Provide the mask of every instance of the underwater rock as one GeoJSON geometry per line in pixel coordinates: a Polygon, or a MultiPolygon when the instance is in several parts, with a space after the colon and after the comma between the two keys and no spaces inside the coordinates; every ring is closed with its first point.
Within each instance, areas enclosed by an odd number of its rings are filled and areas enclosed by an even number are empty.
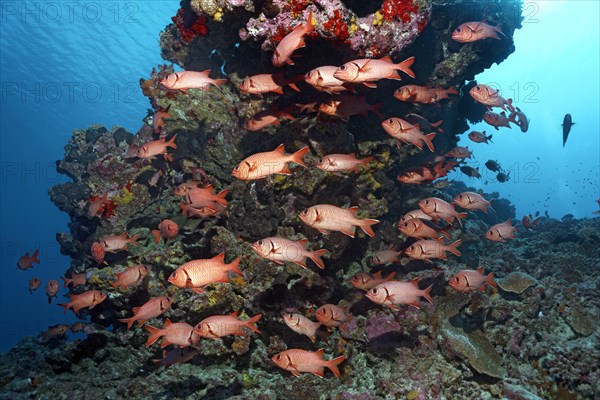
{"type": "Polygon", "coordinates": [[[592,334],[596,328],[598,321],[598,316],[594,316],[585,311],[581,306],[577,306],[567,313],[567,322],[575,332],[579,334],[584,336],[588,336],[592,334]]]}
{"type": "Polygon", "coordinates": [[[516,271],[518,272],[513,272],[502,278],[496,279],[496,282],[502,290],[509,292],[520,294],[529,288],[538,284],[537,280],[530,276],[525,273],[516,271]]]}

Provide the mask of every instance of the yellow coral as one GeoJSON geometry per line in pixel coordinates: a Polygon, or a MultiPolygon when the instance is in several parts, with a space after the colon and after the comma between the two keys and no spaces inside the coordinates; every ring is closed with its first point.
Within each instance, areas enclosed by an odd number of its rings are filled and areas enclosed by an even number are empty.
{"type": "Polygon", "coordinates": [[[215,13],[213,16],[214,20],[218,22],[222,22],[223,13],[223,9],[221,8],[219,8],[215,13]]]}
{"type": "Polygon", "coordinates": [[[419,397],[419,392],[415,390],[413,390],[407,394],[407,399],[409,400],[413,400],[419,397]]]}
{"type": "Polygon", "coordinates": [[[377,26],[382,25],[383,19],[383,15],[380,11],[376,11],[375,15],[375,19],[372,21],[372,25],[375,26],[377,26]]]}
{"type": "Polygon", "coordinates": [[[128,190],[128,188],[124,187],[121,194],[118,195],[114,197],[114,201],[119,205],[125,205],[132,201],[134,199],[134,195],[132,191],[128,190]]]}
{"type": "Polygon", "coordinates": [[[358,30],[358,26],[354,23],[351,23],[349,29],[349,33],[351,34],[357,31],[358,30]]]}
{"type": "Polygon", "coordinates": [[[242,377],[243,379],[243,383],[245,387],[252,387],[254,383],[253,384],[253,380],[247,372],[244,372],[242,377]]]}

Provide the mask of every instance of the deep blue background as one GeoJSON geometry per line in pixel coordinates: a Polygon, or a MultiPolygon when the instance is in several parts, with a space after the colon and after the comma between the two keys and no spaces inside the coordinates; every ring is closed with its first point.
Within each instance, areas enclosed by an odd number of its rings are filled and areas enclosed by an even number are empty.
{"type": "MultiPolygon", "coordinates": [[[[54,161],[63,157],[63,149],[73,129],[84,128],[95,122],[106,126],[121,125],[134,132],[139,128],[149,105],[139,89],[139,78],[148,76],[152,68],[161,63],[158,34],[178,9],[178,1],[112,2],[21,2],[1,1],[0,5],[1,95],[0,135],[1,145],[1,181],[0,351],[6,351],[24,335],[34,335],[51,324],[74,320],[71,311],[64,316],[62,308],[47,304],[43,288],[33,295],[28,294],[27,283],[33,275],[46,281],[60,278],[70,261],[59,254],[55,233],[67,230],[67,217],[52,205],[47,194],[48,188],[65,178],[56,175],[54,161]],[[15,269],[15,263],[22,254],[40,247],[42,264],[25,272],[15,269]]],[[[502,128],[494,137],[494,145],[472,144],[464,136],[462,141],[475,151],[476,162],[482,163],[491,158],[498,160],[506,169],[512,169],[513,182],[502,184],[492,183],[493,178],[471,182],[488,192],[499,191],[517,204],[517,214],[548,210],[554,218],[570,212],[580,217],[589,216],[597,207],[594,200],[600,197],[598,186],[600,158],[599,130],[599,62],[598,1],[549,2],[527,2],[523,28],[515,33],[516,52],[500,65],[494,66],[478,78],[481,83],[495,82],[505,97],[512,97],[531,119],[531,127],[528,133],[502,128]],[[572,113],[575,125],[566,148],[562,149],[560,124],[566,111],[572,113]]],[[[491,133],[494,129],[481,125],[473,128],[491,133]]],[[[466,179],[458,173],[456,179],[466,179]]]]}

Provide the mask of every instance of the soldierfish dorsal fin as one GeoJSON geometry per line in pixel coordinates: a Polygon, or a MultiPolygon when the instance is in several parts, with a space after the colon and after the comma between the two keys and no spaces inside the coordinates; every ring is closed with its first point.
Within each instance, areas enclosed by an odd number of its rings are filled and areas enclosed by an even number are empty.
{"type": "Polygon", "coordinates": [[[323,349],[320,349],[316,351],[315,354],[317,355],[322,359],[323,359],[324,351],[323,349]]]}
{"type": "Polygon", "coordinates": [[[306,249],[308,244],[308,239],[304,238],[305,239],[302,239],[298,241],[296,242],[300,244],[301,244],[304,249],[306,249]]]}
{"type": "Polygon", "coordinates": [[[356,215],[358,211],[358,206],[353,206],[348,208],[348,212],[349,210],[353,216],[357,216],[356,215]]]}
{"type": "Polygon", "coordinates": [[[223,252],[217,255],[212,258],[214,261],[218,261],[222,263],[224,263],[225,256],[223,252]]]}
{"type": "Polygon", "coordinates": [[[230,317],[237,318],[238,314],[237,315],[237,311],[233,311],[233,312],[229,314],[230,317]]]}
{"type": "Polygon", "coordinates": [[[274,150],[273,151],[282,155],[286,154],[285,153],[285,149],[284,144],[281,144],[274,150]]]}
{"type": "Polygon", "coordinates": [[[484,274],[484,270],[483,266],[479,266],[477,269],[477,272],[481,273],[482,275],[484,274]]]}

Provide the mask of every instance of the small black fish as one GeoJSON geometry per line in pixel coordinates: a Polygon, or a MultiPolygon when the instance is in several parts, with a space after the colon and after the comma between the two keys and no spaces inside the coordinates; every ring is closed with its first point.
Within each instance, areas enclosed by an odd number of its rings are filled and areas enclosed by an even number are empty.
{"type": "Polygon", "coordinates": [[[501,167],[497,161],[492,160],[488,160],[485,164],[486,168],[494,172],[499,172],[502,170],[501,167]]]}
{"type": "Polygon", "coordinates": [[[464,174],[470,177],[482,178],[481,177],[481,176],[478,170],[478,169],[473,168],[468,166],[462,166],[460,169],[464,174]]]}
{"type": "Polygon", "coordinates": [[[570,114],[566,114],[564,117],[562,126],[563,130],[563,147],[565,146],[568,136],[570,132],[571,128],[575,123],[572,122],[572,118],[570,114]]]}
{"type": "Polygon", "coordinates": [[[502,172],[499,172],[496,177],[499,182],[503,183],[509,180],[509,177],[510,173],[506,174],[502,172]]]}

